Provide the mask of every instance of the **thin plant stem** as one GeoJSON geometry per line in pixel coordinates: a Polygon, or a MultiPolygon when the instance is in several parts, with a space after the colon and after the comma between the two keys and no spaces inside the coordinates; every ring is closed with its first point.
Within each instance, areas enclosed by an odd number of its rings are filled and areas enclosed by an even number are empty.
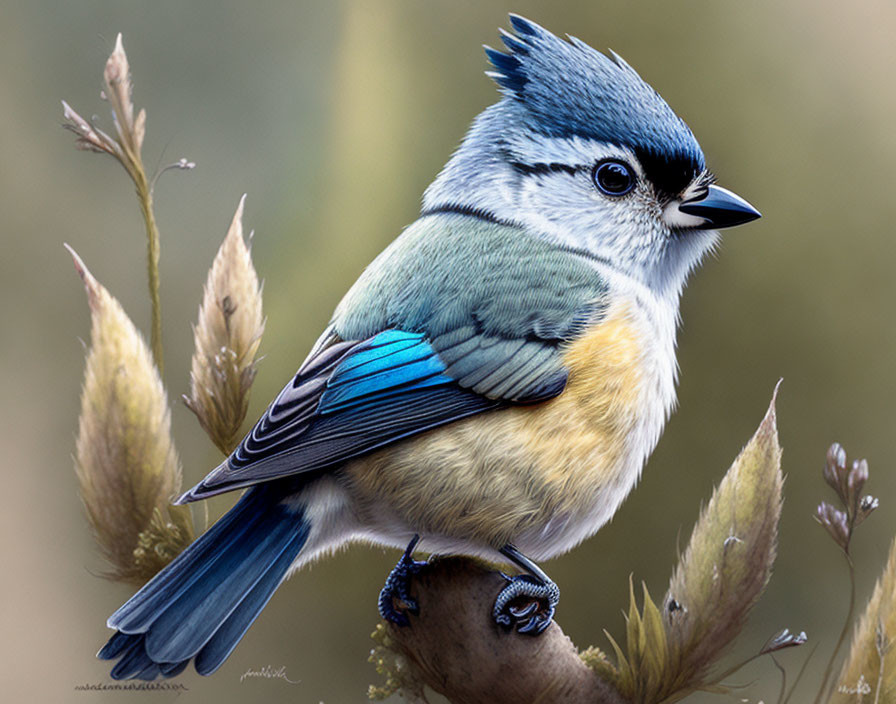
{"type": "Polygon", "coordinates": [[[819,643],[815,643],[808,655],[805,659],[789,691],[784,699],[780,704],[788,704],[797,687],[803,676],[819,645],[819,643]]]}
{"type": "Polygon", "coordinates": [[[829,685],[829,681],[833,673],[834,666],[836,659],[850,629],[852,622],[855,605],[855,572],[853,563],[848,553],[843,552],[848,564],[850,579],[850,594],[849,607],[845,621],[836,645],[830,657],[825,670],[823,679],[813,704],[819,704],[833,685],[835,681],[829,685]]]}
{"type": "Polygon", "coordinates": [[[160,256],[159,233],[154,216],[152,190],[146,178],[142,163],[138,163],[134,180],[146,228],[147,240],[147,261],[148,283],[151,305],[151,348],[156,365],[161,376],[164,371],[161,319],[161,307],[159,289],[159,260],[160,256]]]}
{"type": "Polygon", "coordinates": [[[786,670],[772,654],[771,658],[774,665],[779,671],[781,674],[781,687],[778,699],[778,704],[782,704],[786,693],[786,687],[787,681],[786,670]]]}
{"type": "Polygon", "coordinates": [[[133,181],[145,224],[147,239],[147,263],[148,285],[151,304],[151,324],[150,345],[154,361],[161,377],[164,372],[162,337],[159,269],[160,249],[160,237],[153,210],[153,187],[157,176],[150,181],[147,177],[140,152],[126,138],[119,142],[124,158],[118,158],[133,181]]]}
{"type": "Polygon", "coordinates": [[[766,653],[757,653],[732,666],[713,679],[709,684],[714,685],[719,685],[724,680],[755,660],[763,656],[766,653]]]}

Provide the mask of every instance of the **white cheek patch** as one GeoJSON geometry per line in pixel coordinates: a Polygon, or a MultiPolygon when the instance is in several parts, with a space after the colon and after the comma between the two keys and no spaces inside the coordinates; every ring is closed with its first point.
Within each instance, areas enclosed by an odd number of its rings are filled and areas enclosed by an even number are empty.
{"type": "Polygon", "coordinates": [[[667,204],[664,208],[662,218],[667,225],[672,228],[699,228],[706,226],[706,220],[701,217],[685,213],[679,210],[679,206],[682,201],[677,199],[667,204]]]}

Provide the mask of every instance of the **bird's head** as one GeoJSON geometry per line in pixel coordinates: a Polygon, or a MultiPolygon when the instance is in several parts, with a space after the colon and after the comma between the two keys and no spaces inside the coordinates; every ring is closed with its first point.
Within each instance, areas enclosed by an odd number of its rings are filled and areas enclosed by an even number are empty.
{"type": "Polygon", "coordinates": [[[688,126],[640,76],[616,54],[604,55],[574,37],[564,41],[533,22],[511,14],[513,33],[501,32],[507,54],[485,47],[494,70],[488,73],[498,84],[505,97],[478,116],[461,146],[424,195],[424,212],[459,210],[522,225],[534,233],[590,255],[621,274],[635,278],[660,293],[677,296],[689,272],[716,241],[718,229],[754,220],[760,214],[744,200],[715,184],[700,147],[688,126]]]}

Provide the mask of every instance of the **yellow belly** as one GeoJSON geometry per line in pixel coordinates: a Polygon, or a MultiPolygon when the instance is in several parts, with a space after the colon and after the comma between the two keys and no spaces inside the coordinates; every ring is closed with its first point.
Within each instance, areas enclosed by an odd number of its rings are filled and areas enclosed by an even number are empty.
{"type": "Polygon", "coordinates": [[[601,501],[608,505],[601,523],[608,519],[636,479],[640,466],[633,468],[631,435],[637,423],[643,398],[643,352],[629,308],[620,306],[566,349],[563,363],[570,373],[567,387],[559,397],[533,406],[521,406],[471,417],[389,447],[349,464],[342,475],[362,524],[386,532],[401,524],[422,535],[441,535],[472,544],[497,547],[552,524],[581,520],[600,511],[601,501]]]}

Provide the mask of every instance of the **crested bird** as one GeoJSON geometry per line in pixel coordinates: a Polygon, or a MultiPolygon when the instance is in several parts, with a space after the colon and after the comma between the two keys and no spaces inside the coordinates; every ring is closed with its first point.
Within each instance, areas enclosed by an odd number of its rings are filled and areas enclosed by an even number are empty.
{"type": "Polygon", "coordinates": [[[608,522],[635,484],[675,403],[677,326],[680,295],[689,274],[718,240],[718,230],[760,217],[741,197],[717,185],[691,129],[619,55],[600,53],[573,36],[563,40],[532,21],[511,14],[512,32],[501,31],[505,52],[485,47],[502,97],[477,117],[457,150],[425,192],[421,214],[371,263],[349,290],[303,363],[230,457],[177,500],[183,503],[245,488],[235,506],[111,616],[107,625],[116,631],[98,655],[115,661],[112,677],[148,679],[176,676],[192,659],[198,672],[207,676],[221,666],[284,578],[317,556],[351,540],[407,548],[379,596],[382,617],[400,625],[408,623],[417,607],[410,592],[417,544],[431,553],[479,556],[517,569],[495,599],[492,617],[506,628],[536,636],[550,624],[560,591],[537,563],[570,550],[608,522]]]}

